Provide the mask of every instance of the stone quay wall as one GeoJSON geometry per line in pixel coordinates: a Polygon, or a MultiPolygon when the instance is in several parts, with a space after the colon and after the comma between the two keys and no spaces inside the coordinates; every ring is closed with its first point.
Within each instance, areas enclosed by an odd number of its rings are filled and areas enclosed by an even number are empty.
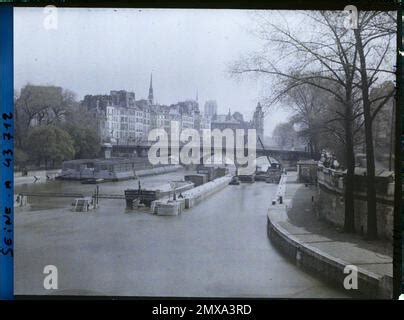
{"type": "MultiPolygon", "coordinates": [[[[343,172],[324,167],[319,164],[317,174],[318,182],[317,211],[318,216],[326,221],[343,228],[345,207],[344,199],[345,177],[345,173],[343,172]]],[[[377,208],[377,219],[378,233],[379,237],[383,239],[392,240],[393,226],[394,196],[394,183],[391,176],[376,176],[377,208]]],[[[358,233],[366,234],[367,228],[367,212],[366,189],[366,176],[363,174],[355,174],[354,193],[355,227],[358,233]]]]}

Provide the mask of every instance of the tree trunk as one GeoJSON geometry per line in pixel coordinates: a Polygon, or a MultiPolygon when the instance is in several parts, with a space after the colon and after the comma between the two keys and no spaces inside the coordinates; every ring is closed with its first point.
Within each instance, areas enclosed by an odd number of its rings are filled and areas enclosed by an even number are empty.
{"type": "Polygon", "coordinates": [[[314,133],[313,136],[313,153],[312,158],[315,160],[317,160],[319,153],[320,155],[319,145],[319,141],[318,137],[316,133],[314,133]]]}
{"type": "Polygon", "coordinates": [[[313,157],[314,152],[313,151],[313,144],[311,139],[310,138],[309,147],[310,157],[313,157]]]}
{"type": "Polygon", "coordinates": [[[345,158],[347,169],[345,180],[345,192],[344,196],[345,200],[344,228],[345,232],[351,233],[355,232],[355,225],[354,202],[354,177],[355,161],[353,143],[353,139],[352,124],[351,120],[352,116],[352,109],[350,100],[351,98],[349,93],[348,98],[345,108],[345,137],[346,143],[345,158]]]}
{"type": "Polygon", "coordinates": [[[354,29],[354,31],[360,62],[361,86],[363,102],[364,121],[365,133],[366,154],[367,174],[366,172],[367,204],[367,239],[377,239],[377,222],[376,199],[375,176],[375,165],[374,150],[372,128],[372,123],[371,104],[369,98],[369,86],[366,65],[366,59],[360,33],[360,29],[354,29]]]}

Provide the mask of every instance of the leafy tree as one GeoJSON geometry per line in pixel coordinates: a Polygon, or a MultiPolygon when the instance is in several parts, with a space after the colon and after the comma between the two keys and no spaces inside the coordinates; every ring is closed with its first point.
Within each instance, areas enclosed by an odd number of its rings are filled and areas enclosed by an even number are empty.
{"type": "Polygon", "coordinates": [[[52,86],[40,86],[28,84],[22,88],[19,96],[15,92],[15,113],[16,119],[15,123],[16,135],[16,145],[24,150],[25,145],[24,144],[27,131],[33,126],[50,125],[58,125],[64,121],[66,112],[75,104],[75,95],[70,91],[64,90],[60,87],[52,86]]]}
{"type": "Polygon", "coordinates": [[[39,167],[43,161],[48,168],[49,162],[53,168],[55,163],[71,159],[73,158],[75,153],[74,142],[70,135],[64,130],[54,126],[40,126],[32,129],[31,130],[27,138],[27,151],[31,159],[36,162],[39,167]]]}
{"type": "Polygon", "coordinates": [[[66,124],[65,128],[72,138],[74,146],[75,152],[75,158],[78,159],[89,158],[93,158],[97,157],[100,150],[99,138],[97,134],[97,131],[92,128],[83,127],[73,124],[66,124]]]}
{"type": "Polygon", "coordinates": [[[14,150],[14,161],[17,166],[24,166],[27,162],[29,159],[29,158],[28,154],[19,148],[17,147],[15,147],[14,150]]]}
{"type": "Polygon", "coordinates": [[[99,139],[97,133],[97,122],[93,114],[86,109],[79,105],[73,92],[54,86],[40,86],[28,84],[21,89],[20,95],[15,91],[15,111],[16,119],[15,123],[16,135],[16,146],[22,153],[20,159],[25,159],[24,154],[29,156],[26,161],[40,163],[45,161],[45,164],[58,162],[75,157],[78,158],[92,158],[97,156],[100,148],[99,139]],[[61,141],[61,147],[57,147],[57,141],[61,141]]]}

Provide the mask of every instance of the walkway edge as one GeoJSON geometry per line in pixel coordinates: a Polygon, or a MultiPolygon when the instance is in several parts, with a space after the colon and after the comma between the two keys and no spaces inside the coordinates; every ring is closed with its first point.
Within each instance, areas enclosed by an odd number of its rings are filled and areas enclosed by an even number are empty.
{"type": "MultiPolygon", "coordinates": [[[[314,272],[325,280],[332,283],[345,291],[343,284],[345,277],[349,274],[344,274],[344,269],[349,263],[338,258],[331,256],[326,253],[303,242],[296,238],[280,225],[278,221],[286,216],[286,207],[277,207],[269,210],[267,218],[267,228],[268,236],[272,243],[286,256],[299,266],[310,271],[314,272]]],[[[350,290],[353,296],[365,296],[371,298],[391,299],[392,295],[392,278],[387,276],[381,276],[358,267],[358,286],[359,290],[350,290]]]]}

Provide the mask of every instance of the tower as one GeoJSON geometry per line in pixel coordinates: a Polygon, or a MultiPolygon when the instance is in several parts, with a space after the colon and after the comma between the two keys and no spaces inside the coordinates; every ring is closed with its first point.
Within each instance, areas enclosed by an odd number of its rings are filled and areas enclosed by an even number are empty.
{"type": "Polygon", "coordinates": [[[253,128],[257,130],[256,131],[257,138],[258,140],[258,136],[263,142],[264,134],[264,115],[261,104],[258,102],[256,109],[253,116],[253,128]]]}
{"type": "Polygon", "coordinates": [[[230,121],[232,119],[231,112],[230,107],[228,113],[226,117],[226,121],[230,121]]]}
{"type": "Polygon", "coordinates": [[[153,90],[152,79],[152,75],[151,73],[150,80],[150,84],[149,88],[148,101],[150,104],[153,104],[154,98],[153,90]]]}
{"type": "Polygon", "coordinates": [[[214,100],[208,100],[210,101],[206,101],[204,107],[204,111],[205,117],[206,117],[211,120],[217,113],[217,107],[218,109],[217,102],[214,100]]]}

